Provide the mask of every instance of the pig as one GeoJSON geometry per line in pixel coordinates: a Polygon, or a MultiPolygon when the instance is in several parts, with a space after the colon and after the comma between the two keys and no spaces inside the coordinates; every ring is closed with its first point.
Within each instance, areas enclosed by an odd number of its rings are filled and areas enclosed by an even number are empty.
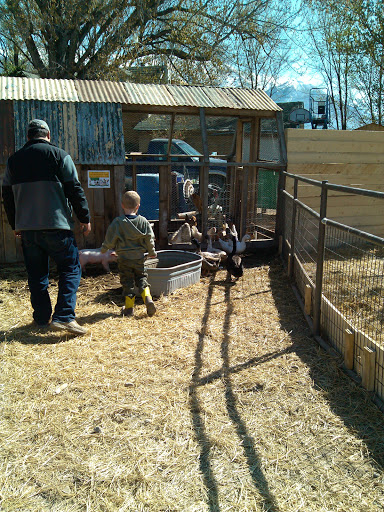
{"type": "Polygon", "coordinates": [[[101,248],[96,249],[84,249],[79,251],[79,258],[82,270],[85,271],[85,266],[89,263],[101,263],[107,272],[110,272],[109,263],[117,261],[117,255],[114,251],[110,250],[106,251],[105,253],[101,253],[101,248]]]}

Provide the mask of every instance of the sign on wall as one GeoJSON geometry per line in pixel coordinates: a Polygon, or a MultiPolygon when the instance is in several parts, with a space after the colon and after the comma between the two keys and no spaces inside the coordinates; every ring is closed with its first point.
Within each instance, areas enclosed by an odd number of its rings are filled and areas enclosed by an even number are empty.
{"type": "Polygon", "coordinates": [[[110,188],[110,171],[108,170],[88,170],[88,188],[110,188]]]}

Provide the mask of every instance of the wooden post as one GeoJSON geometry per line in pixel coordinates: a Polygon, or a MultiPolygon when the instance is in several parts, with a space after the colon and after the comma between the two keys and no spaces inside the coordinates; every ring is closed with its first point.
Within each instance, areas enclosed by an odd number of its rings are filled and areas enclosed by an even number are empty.
{"type": "MultiPolygon", "coordinates": [[[[256,167],[250,167],[249,169],[248,188],[249,186],[248,202],[247,211],[251,214],[250,218],[256,221],[257,209],[257,197],[258,193],[257,180],[257,175],[258,171],[256,167]]],[[[260,133],[260,118],[254,117],[251,122],[250,143],[250,150],[249,161],[253,163],[259,160],[260,133]]]]}
{"type": "Polygon", "coordinates": [[[314,299],[313,327],[314,335],[316,336],[320,335],[321,314],[322,292],[324,258],[325,246],[325,235],[326,227],[321,221],[326,217],[327,209],[327,185],[328,181],[324,180],[322,183],[321,197],[320,212],[318,235],[317,256],[316,275],[316,285],[314,299]]]}
{"type": "MultiPolygon", "coordinates": [[[[294,198],[292,207],[292,211],[291,234],[291,238],[290,242],[291,248],[290,246],[292,256],[294,259],[295,251],[295,244],[296,228],[297,206],[296,199],[297,201],[298,195],[298,180],[296,177],[294,180],[294,198]]],[[[293,266],[293,260],[292,258],[291,264],[288,275],[291,279],[293,276],[294,269],[293,266]]]]}
{"type": "Polygon", "coordinates": [[[241,211],[240,234],[241,239],[246,233],[246,228],[248,201],[248,189],[249,171],[249,167],[244,165],[243,176],[242,190],[241,201],[241,211]]]}
{"type": "Polygon", "coordinates": [[[347,329],[345,329],[344,334],[344,364],[347,370],[352,370],[354,366],[354,352],[355,338],[354,334],[351,330],[347,329]]]}
{"type": "Polygon", "coordinates": [[[292,270],[292,255],[290,252],[288,255],[288,259],[287,268],[288,276],[291,276],[292,270]]]}
{"type": "Polygon", "coordinates": [[[275,235],[275,239],[283,233],[285,238],[284,230],[285,202],[285,198],[283,192],[285,189],[285,182],[286,178],[282,171],[287,171],[287,150],[285,136],[283,116],[283,112],[281,111],[276,113],[277,132],[278,132],[280,152],[280,160],[283,167],[280,171],[277,195],[277,205],[276,218],[275,235]]]}
{"type": "Polygon", "coordinates": [[[375,370],[376,354],[375,350],[365,346],[362,351],[362,386],[368,391],[374,391],[375,377],[375,370]]]}
{"type": "Polygon", "coordinates": [[[310,316],[311,311],[312,299],[312,288],[311,286],[307,284],[305,288],[305,296],[304,311],[306,315],[310,316]]]}
{"type": "Polygon", "coordinates": [[[278,188],[277,203],[276,219],[275,234],[275,238],[279,237],[282,235],[284,240],[286,238],[285,227],[285,208],[286,202],[285,197],[283,192],[285,191],[286,187],[286,176],[284,172],[280,169],[279,174],[278,188]]]}
{"type": "Polygon", "coordinates": [[[281,111],[276,113],[277,129],[279,138],[280,154],[280,160],[285,167],[287,163],[287,150],[285,138],[284,124],[283,117],[283,112],[281,111]]]}
{"type": "Polygon", "coordinates": [[[278,241],[278,254],[281,255],[283,251],[283,237],[284,236],[280,235],[278,241]]]}
{"type": "Polygon", "coordinates": [[[175,113],[172,113],[171,118],[168,140],[167,153],[167,161],[170,161],[171,148],[172,144],[173,134],[175,119],[175,113]]]}
{"type": "Polygon", "coordinates": [[[134,154],[132,157],[132,190],[137,191],[137,170],[136,161],[136,157],[134,154]]]}
{"type": "MultiPolygon", "coordinates": [[[[238,226],[241,221],[241,202],[242,194],[243,172],[243,165],[238,166],[234,167],[231,186],[231,200],[232,204],[231,213],[233,220],[238,226]]],[[[241,119],[237,119],[237,124],[236,149],[236,163],[242,163],[243,157],[243,123],[241,119]]]]}

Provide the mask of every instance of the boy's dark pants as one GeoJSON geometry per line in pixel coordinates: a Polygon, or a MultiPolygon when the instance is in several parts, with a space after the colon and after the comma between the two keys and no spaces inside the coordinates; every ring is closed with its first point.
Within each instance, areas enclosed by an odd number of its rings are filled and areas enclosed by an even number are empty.
{"type": "Polygon", "coordinates": [[[144,291],[145,288],[149,286],[147,279],[147,272],[144,265],[144,258],[139,260],[128,260],[118,259],[118,268],[120,277],[120,281],[122,285],[123,289],[123,295],[132,297],[135,296],[135,290],[134,285],[136,284],[140,294],[144,291]]]}

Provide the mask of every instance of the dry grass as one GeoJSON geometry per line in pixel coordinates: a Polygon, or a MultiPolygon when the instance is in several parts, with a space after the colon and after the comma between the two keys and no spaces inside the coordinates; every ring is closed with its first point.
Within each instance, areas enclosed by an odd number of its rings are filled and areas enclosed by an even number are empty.
{"type": "MultiPolygon", "coordinates": [[[[158,314],[152,318],[146,317],[143,304],[137,306],[134,320],[119,316],[122,299],[116,274],[84,277],[78,294],[78,322],[89,327],[89,335],[77,337],[38,332],[30,326],[31,312],[25,274],[20,266],[2,269],[0,324],[5,341],[1,343],[0,510],[7,512],[93,512],[110,511],[191,512],[262,511],[285,512],[376,512],[384,509],[384,418],[365,393],[339,371],[337,363],[313,342],[278,260],[267,262],[248,259],[245,276],[232,287],[224,282],[224,271],[193,286],[157,300],[158,314]]],[[[52,297],[56,286],[53,278],[52,297]]]]}

